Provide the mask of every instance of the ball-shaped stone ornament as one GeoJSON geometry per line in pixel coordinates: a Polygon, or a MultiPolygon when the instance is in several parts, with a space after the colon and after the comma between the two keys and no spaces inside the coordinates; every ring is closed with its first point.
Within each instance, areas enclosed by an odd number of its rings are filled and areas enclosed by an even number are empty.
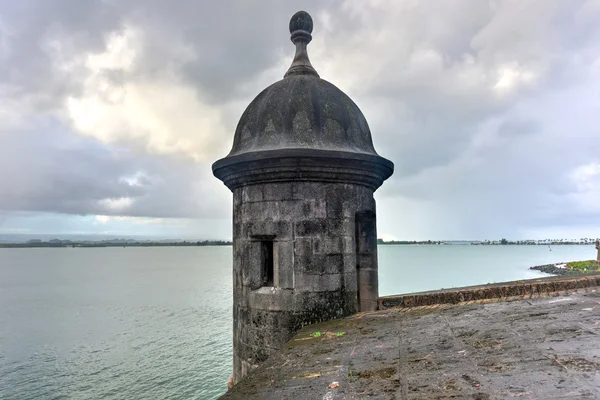
{"type": "Polygon", "coordinates": [[[290,21],[289,26],[290,33],[294,33],[296,31],[300,30],[312,33],[313,27],[313,21],[311,17],[307,12],[303,11],[298,11],[292,16],[290,21]]]}

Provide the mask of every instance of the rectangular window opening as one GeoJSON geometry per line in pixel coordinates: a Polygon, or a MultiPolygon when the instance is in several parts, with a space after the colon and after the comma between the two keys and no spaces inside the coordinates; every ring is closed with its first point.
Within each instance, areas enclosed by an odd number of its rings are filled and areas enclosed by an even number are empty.
{"type": "Polygon", "coordinates": [[[262,264],[261,269],[262,286],[273,287],[274,285],[274,268],[273,245],[273,240],[267,241],[261,241],[262,264]]]}

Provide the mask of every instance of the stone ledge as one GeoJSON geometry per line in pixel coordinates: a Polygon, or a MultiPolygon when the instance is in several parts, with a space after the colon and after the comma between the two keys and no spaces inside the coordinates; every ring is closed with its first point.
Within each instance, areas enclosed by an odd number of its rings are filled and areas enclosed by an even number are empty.
{"type": "Polygon", "coordinates": [[[226,157],[212,164],[213,174],[232,190],[246,185],[294,182],[344,183],[365,186],[374,191],[393,173],[393,163],[386,159],[375,154],[330,150],[299,148],[290,148],[261,151],[254,151],[226,157]]]}
{"type": "Polygon", "coordinates": [[[510,301],[538,297],[557,292],[600,286],[600,273],[575,277],[552,277],[490,284],[422,292],[380,297],[378,303],[380,310],[397,307],[415,307],[439,304],[457,304],[463,302],[494,299],[510,301]]]}

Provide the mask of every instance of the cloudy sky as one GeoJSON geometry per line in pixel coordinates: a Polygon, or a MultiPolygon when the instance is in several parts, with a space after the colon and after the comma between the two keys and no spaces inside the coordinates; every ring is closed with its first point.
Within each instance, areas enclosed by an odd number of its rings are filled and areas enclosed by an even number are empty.
{"type": "Polygon", "coordinates": [[[57,0],[0,0],[0,234],[80,234],[147,235],[175,238],[231,238],[231,192],[211,174],[210,165],[229,151],[236,125],[246,105],[266,86],[282,78],[294,54],[288,31],[289,17],[300,8],[312,14],[315,26],[308,54],[319,74],[350,95],[367,116],[378,152],[395,163],[395,174],[377,191],[379,236],[400,239],[470,239],[570,237],[600,237],[600,0],[371,0],[337,1],[57,0]]]}

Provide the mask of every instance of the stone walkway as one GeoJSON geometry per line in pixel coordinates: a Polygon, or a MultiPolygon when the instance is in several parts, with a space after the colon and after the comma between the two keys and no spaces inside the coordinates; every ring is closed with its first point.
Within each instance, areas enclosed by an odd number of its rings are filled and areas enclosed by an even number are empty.
{"type": "Polygon", "coordinates": [[[600,399],[600,288],[564,292],[546,297],[508,302],[482,300],[450,305],[438,305],[409,308],[395,308],[309,326],[304,329],[278,353],[225,395],[224,399],[436,399],[600,399]]]}

